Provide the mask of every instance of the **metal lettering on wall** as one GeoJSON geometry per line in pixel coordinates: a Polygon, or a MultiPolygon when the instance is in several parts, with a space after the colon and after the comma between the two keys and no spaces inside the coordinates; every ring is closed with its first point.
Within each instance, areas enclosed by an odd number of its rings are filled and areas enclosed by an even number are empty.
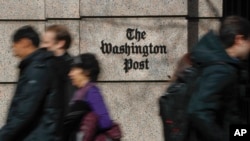
{"type": "MultiPolygon", "coordinates": [[[[148,57],[150,53],[151,54],[167,54],[167,47],[164,45],[155,45],[151,43],[144,45],[146,44],[143,45],[132,42],[133,43],[127,43],[120,45],[115,45],[109,42],[102,40],[100,49],[103,54],[117,54],[115,55],[123,54],[127,55],[129,57],[131,53],[132,54],[138,54],[142,56],[143,57],[148,57]]],[[[133,60],[133,58],[132,58],[128,58],[124,59],[124,68],[125,73],[129,72],[131,70],[140,70],[149,69],[149,62],[148,58],[146,58],[142,60],[133,60]]],[[[146,31],[140,31],[137,29],[128,28],[126,31],[126,36],[128,40],[140,42],[140,40],[145,40],[147,35],[146,31]]]]}
{"type": "Polygon", "coordinates": [[[99,80],[102,81],[161,81],[169,80],[175,69],[176,63],[183,54],[187,52],[187,20],[184,18],[100,18],[102,19],[94,18],[86,18],[80,21],[80,53],[89,52],[95,53],[99,60],[102,69],[99,80]]]}

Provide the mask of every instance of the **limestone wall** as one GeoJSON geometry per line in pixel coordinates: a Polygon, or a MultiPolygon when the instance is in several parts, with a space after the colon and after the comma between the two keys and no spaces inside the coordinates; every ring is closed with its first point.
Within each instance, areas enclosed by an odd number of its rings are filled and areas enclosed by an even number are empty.
{"type": "Polygon", "coordinates": [[[199,38],[211,28],[216,29],[219,24],[218,20],[222,15],[222,0],[101,0],[38,0],[34,1],[26,0],[0,0],[0,76],[0,126],[4,125],[8,105],[14,91],[18,72],[17,68],[18,60],[12,56],[10,37],[15,29],[28,24],[33,25],[42,33],[46,26],[53,24],[64,24],[68,26],[74,38],[70,53],[74,55],[86,52],[92,52],[96,54],[101,62],[102,67],[102,71],[98,85],[101,87],[106,102],[110,110],[113,119],[121,124],[124,135],[123,141],[163,141],[161,122],[158,113],[157,99],[164,91],[169,83],[168,81],[173,73],[177,60],[192,47],[199,38]]]}

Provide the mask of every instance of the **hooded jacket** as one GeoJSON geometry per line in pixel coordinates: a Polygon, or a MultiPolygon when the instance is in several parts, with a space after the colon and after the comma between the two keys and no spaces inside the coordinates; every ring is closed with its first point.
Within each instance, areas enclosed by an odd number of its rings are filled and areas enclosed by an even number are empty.
{"type": "Polygon", "coordinates": [[[243,123],[241,118],[239,98],[239,94],[237,90],[238,79],[239,60],[230,57],[226,52],[226,51],[218,37],[211,31],[205,35],[191,51],[191,58],[194,63],[201,66],[204,66],[199,77],[196,81],[195,87],[188,107],[188,112],[190,121],[191,129],[190,127],[189,141],[229,141],[229,128],[231,124],[236,124],[243,123]],[[212,65],[206,65],[208,64],[214,64],[212,65]]]}
{"type": "Polygon", "coordinates": [[[20,71],[19,76],[18,82],[16,88],[9,110],[6,123],[0,130],[0,141],[54,141],[58,140],[59,135],[58,131],[62,116],[62,106],[63,108],[62,98],[58,92],[58,79],[53,66],[54,59],[53,55],[43,49],[39,49],[34,52],[23,60],[21,62],[19,66],[20,71]]]}

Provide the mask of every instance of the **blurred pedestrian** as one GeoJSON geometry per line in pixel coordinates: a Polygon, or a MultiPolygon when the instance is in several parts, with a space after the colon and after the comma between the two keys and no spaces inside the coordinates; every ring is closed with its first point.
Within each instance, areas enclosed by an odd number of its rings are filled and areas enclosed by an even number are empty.
{"type": "Polygon", "coordinates": [[[41,48],[45,48],[49,51],[50,51],[54,54],[56,63],[54,67],[55,67],[59,76],[60,87],[59,91],[60,91],[62,98],[62,102],[64,105],[64,113],[66,113],[69,101],[73,95],[76,88],[73,87],[69,78],[68,75],[70,69],[70,65],[72,61],[72,58],[68,51],[68,49],[70,49],[72,41],[72,37],[67,27],[63,25],[54,24],[47,27],[46,28],[42,38],[41,48]]]}
{"type": "Polygon", "coordinates": [[[32,26],[24,26],[15,31],[12,37],[12,41],[13,43],[12,48],[14,56],[18,57],[21,61],[19,65],[19,77],[16,88],[15,93],[13,97],[10,105],[6,122],[4,126],[0,130],[0,141],[38,141],[42,140],[47,141],[54,141],[58,140],[58,128],[60,123],[58,122],[62,116],[61,117],[62,110],[61,112],[60,101],[57,100],[61,98],[57,91],[58,84],[55,72],[53,69],[53,61],[54,57],[53,54],[48,52],[44,49],[38,49],[40,41],[39,35],[32,26]]]}
{"type": "MultiPolygon", "coordinates": [[[[70,71],[69,76],[72,81],[72,84],[78,88],[76,92],[71,101],[71,106],[75,104],[80,101],[86,102],[85,109],[83,105],[84,115],[81,119],[80,117],[80,122],[76,127],[76,134],[73,133],[73,137],[78,141],[92,141],[96,140],[100,141],[113,138],[120,139],[121,135],[118,125],[114,124],[111,119],[109,112],[102,95],[100,90],[95,83],[97,81],[100,70],[99,63],[95,56],[90,53],[86,53],[78,56],[73,60],[72,67],[70,71]],[[111,134],[103,134],[107,132],[111,134]]],[[[80,108],[75,108],[78,109],[80,108]]]]}
{"type": "Polygon", "coordinates": [[[250,25],[249,21],[241,17],[235,16],[230,16],[225,18],[221,24],[218,35],[211,31],[206,34],[191,51],[191,59],[194,64],[208,67],[204,67],[195,85],[191,99],[189,103],[188,110],[189,117],[191,124],[189,138],[187,141],[229,141],[229,127],[233,124],[242,124],[247,122],[243,120],[240,104],[240,95],[238,89],[240,64],[241,60],[247,59],[250,52],[250,25]]]}

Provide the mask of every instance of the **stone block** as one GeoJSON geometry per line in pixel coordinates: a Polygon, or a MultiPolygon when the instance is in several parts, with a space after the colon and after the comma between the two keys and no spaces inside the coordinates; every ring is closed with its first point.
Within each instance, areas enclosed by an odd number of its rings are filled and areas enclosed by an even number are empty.
{"type": "Polygon", "coordinates": [[[12,99],[15,87],[15,85],[13,84],[0,84],[0,114],[1,112],[0,117],[0,130],[1,128],[4,124],[6,119],[7,113],[10,103],[11,99],[12,99]]]}
{"type": "Polygon", "coordinates": [[[216,33],[218,33],[219,28],[220,24],[220,20],[216,19],[201,19],[197,20],[189,21],[188,32],[189,32],[188,39],[189,48],[191,49],[198,41],[202,36],[211,30],[212,30],[216,33]]]}
{"type": "Polygon", "coordinates": [[[217,33],[219,29],[220,25],[220,20],[216,19],[200,19],[199,22],[199,38],[201,37],[209,31],[212,30],[217,33]]]}
{"type": "Polygon", "coordinates": [[[125,141],[163,141],[162,124],[159,116],[159,112],[158,99],[163,93],[167,87],[169,83],[99,83],[99,85],[103,94],[106,103],[109,109],[112,118],[117,122],[121,124],[122,129],[124,136],[122,140],[125,141]]]}
{"type": "Polygon", "coordinates": [[[1,21],[0,24],[0,33],[4,33],[0,36],[0,43],[2,47],[1,46],[0,57],[0,69],[1,67],[0,74],[0,82],[13,82],[17,80],[17,72],[18,72],[17,68],[19,60],[13,56],[12,52],[12,48],[11,37],[15,30],[25,25],[31,25],[35,27],[39,32],[44,31],[44,22],[28,22],[24,21],[20,22],[10,21],[1,21]]]}
{"type": "Polygon", "coordinates": [[[188,0],[188,15],[192,17],[222,17],[223,15],[223,0],[188,0]]]}
{"type": "Polygon", "coordinates": [[[183,54],[187,52],[187,21],[183,18],[107,18],[103,19],[85,18],[80,23],[80,53],[91,52],[96,54],[101,62],[102,72],[100,79],[104,81],[135,80],[141,81],[142,80],[169,80],[169,76],[172,75],[176,65],[176,63],[183,54]]]}
{"type": "Polygon", "coordinates": [[[138,0],[132,0],[134,1],[128,0],[116,0],[102,1],[84,0],[80,0],[80,15],[83,16],[132,16],[153,15],[187,15],[187,1],[185,0],[142,0],[144,1],[138,0]]]}
{"type": "Polygon", "coordinates": [[[1,7],[0,10],[0,19],[18,19],[25,20],[23,19],[31,20],[29,19],[36,20],[41,20],[45,19],[45,7],[44,0],[38,0],[34,1],[26,0],[1,0],[0,3],[1,7]]]}
{"type": "Polygon", "coordinates": [[[78,55],[79,53],[79,39],[80,41],[79,37],[80,25],[79,26],[80,22],[79,20],[48,20],[50,21],[46,22],[46,27],[54,24],[61,24],[65,26],[67,26],[67,27],[69,30],[71,34],[73,41],[69,50],[69,53],[73,55],[78,55]]]}
{"type": "Polygon", "coordinates": [[[79,8],[79,0],[69,0],[71,1],[63,0],[45,0],[46,2],[46,18],[78,18],[80,17],[79,8]]]}

